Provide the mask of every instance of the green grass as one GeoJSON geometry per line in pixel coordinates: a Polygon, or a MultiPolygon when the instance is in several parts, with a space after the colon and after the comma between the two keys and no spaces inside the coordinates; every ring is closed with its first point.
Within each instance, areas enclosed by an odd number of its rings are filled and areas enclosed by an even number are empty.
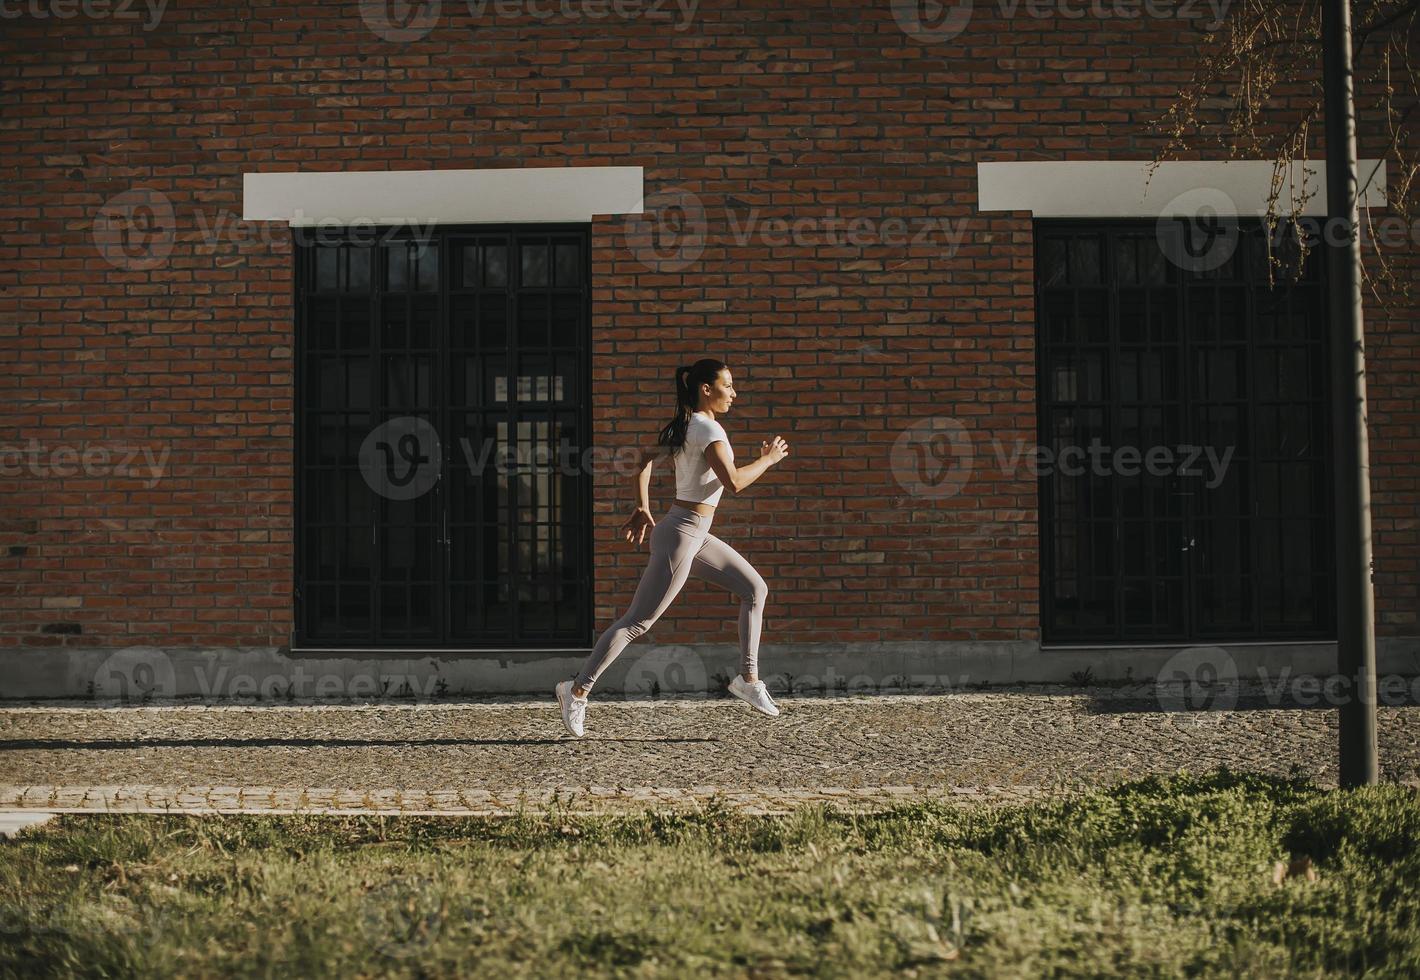
{"type": "Polygon", "coordinates": [[[1320,976],[1340,973],[1406,977],[1420,972],[1420,795],[1395,785],[1338,793],[1305,782],[1222,771],[1142,781],[1057,802],[992,810],[931,803],[860,816],[812,805],[786,818],[742,816],[719,806],[688,817],[654,810],[629,818],[572,818],[556,811],[504,819],[76,816],[0,845],[0,975],[512,976],[863,975],[895,973],[923,976],[1320,976]],[[1274,862],[1310,857],[1317,878],[1298,873],[1274,885],[1274,862]]]}

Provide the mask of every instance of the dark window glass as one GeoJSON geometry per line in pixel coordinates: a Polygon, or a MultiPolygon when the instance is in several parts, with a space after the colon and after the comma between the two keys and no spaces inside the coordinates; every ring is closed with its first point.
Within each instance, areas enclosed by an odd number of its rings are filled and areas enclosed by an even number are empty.
{"type": "MultiPolygon", "coordinates": [[[[1240,222],[1233,241],[1204,235],[1179,252],[1180,235],[1209,229],[1155,227],[1154,222],[1037,222],[1038,367],[1041,441],[1057,462],[1040,476],[1042,633],[1045,642],[1222,642],[1230,640],[1331,638],[1334,630],[1330,593],[1333,574],[1324,324],[1325,285],[1317,265],[1299,282],[1267,285],[1261,222],[1240,222]],[[1067,459],[1091,460],[1087,450],[1098,439],[1103,465],[1066,466],[1067,459]],[[1207,253],[1222,241],[1226,255],[1207,253]]],[[[1295,246],[1282,241],[1273,250],[1295,256],[1295,246]]]]}
{"type": "Polygon", "coordinates": [[[585,229],[445,227],[426,239],[297,246],[298,349],[297,588],[297,646],[409,648],[586,646],[591,636],[590,475],[560,454],[584,451],[590,431],[585,379],[589,353],[589,291],[582,275],[589,241],[585,229]],[[440,281],[440,255],[448,255],[448,289],[440,281]],[[508,256],[518,256],[517,276],[509,276],[508,256]]]}
{"type": "Polygon", "coordinates": [[[484,285],[491,287],[502,287],[508,285],[507,266],[507,245],[486,245],[483,250],[483,258],[485,274],[484,285]]]}
{"type": "Polygon", "coordinates": [[[558,242],[555,247],[555,283],[558,287],[579,285],[581,277],[580,273],[583,254],[583,250],[578,247],[576,243],[568,243],[558,242]]]}
{"type": "Polygon", "coordinates": [[[522,285],[527,287],[548,285],[548,246],[544,243],[529,243],[521,246],[521,267],[522,285]]]}

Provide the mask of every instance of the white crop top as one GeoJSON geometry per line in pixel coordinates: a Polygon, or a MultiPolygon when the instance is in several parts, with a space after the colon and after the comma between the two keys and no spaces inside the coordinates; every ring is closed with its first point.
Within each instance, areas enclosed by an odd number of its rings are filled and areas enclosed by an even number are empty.
{"type": "Polygon", "coordinates": [[[705,457],[704,450],[711,442],[723,441],[732,462],[734,455],[725,431],[718,421],[711,419],[698,411],[689,415],[685,442],[680,452],[675,454],[676,494],[677,499],[716,505],[722,495],[724,487],[705,457]]]}

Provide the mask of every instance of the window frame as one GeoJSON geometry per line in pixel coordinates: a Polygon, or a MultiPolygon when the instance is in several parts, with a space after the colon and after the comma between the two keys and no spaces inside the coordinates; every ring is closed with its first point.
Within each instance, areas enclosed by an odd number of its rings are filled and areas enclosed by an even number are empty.
{"type": "MultiPolygon", "coordinates": [[[[1311,456],[1322,468],[1319,554],[1321,570],[1310,573],[1332,586],[1313,590],[1313,604],[1320,598],[1319,626],[1280,631],[1265,621],[1263,602],[1254,589],[1247,627],[1203,631],[1197,589],[1203,575],[1197,566],[1199,549],[1190,547],[1183,568],[1182,629],[1163,635],[1131,634],[1123,594],[1127,574],[1121,547],[1120,477],[1109,477],[1112,523],[1112,621],[1093,630],[1077,625],[1062,629],[1055,607],[1057,538],[1068,529],[1055,521],[1055,482],[1050,471],[1037,476],[1038,588],[1041,648],[1176,646],[1190,644],[1309,642],[1335,641],[1334,582],[1335,578],[1333,462],[1329,382],[1330,349],[1323,315],[1319,337],[1307,340],[1319,354],[1320,391],[1317,430],[1320,448],[1311,456]]],[[[1177,268],[1176,281],[1157,286],[1124,284],[1114,271],[1116,235],[1153,234],[1161,218],[1037,218],[1033,220],[1033,294],[1035,306],[1036,432],[1040,446],[1054,446],[1049,420],[1056,401],[1048,389],[1057,364],[1046,338],[1047,307],[1042,254],[1047,239],[1063,235],[1097,236],[1100,243],[1100,287],[1105,293],[1108,329],[1104,372],[1108,386],[1104,424],[1113,447],[1127,442],[1118,436],[1122,419],[1119,406],[1120,304],[1120,289],[1173,289],[1177,331],[1180,442],[1200,444],[1195,416],[1201,406],[1212,404],[1193,393],[1195,340],[1190,335],[1189,283],[1208,282],[1208,278],[1177,268]]],[[[1254,303],[1256,280],[1247,272],[1239,282],[1246,296],[1246,368],[1250,382],[1257,376],[1258,318],[1254,303]]],[[[1250,557],[1248,579],[1256,583],[1265,572],[1257,560],[1258,494],[1255,473],[1250,472],[1248,493],[1250,557]]],[[[1255,385],[1249,383],[1245,399],[1249,454],[1259,452],[1255,432],[1259,396],[1255,385]]],[[[1319,263],[1315,275],[1319,309],[1326,310],[1327,280],[1324,250],[1316,246],[1307,260],[1319,263]]],[[[1202,522],[1192,501],[1185,501],[1183,528],[1194,539],[1202,522]]],[[[1259,217],[1231,219],[1242,232],[1265,228],[1259,217]]],[[[1277,286],[1290,289],[1286,272],[1275,272],[1277,286]]]]}
{"type": "MultiPolygon", "coordinates": [[[[590,646],[594,622],[593,480],[585,465],[580,466],[579,499],[558,511],[561,526],[568,528],[568,546],[577,550],[575,623],[565,639],[551,631],[534,631],[521,618],[516,577],[512,580],[508,632],[477,639],[452,639],[450,502],[446,493],[458,448],[449,438],[451,417],[458,407],[451,405],[453,306],[450,295],[456,271],[452,243],[461,238],[503,236],[509,244],[506,304],[508,403],[503,413],[514,441],[523,408],[517,400],[519,348],[516,315],[523,286],[518,244],[527,237],[574,237],[579,245],[580,324],[575,351],[580,360],[573,382],[579,393],[570,406],[531,409],[536,414],[573,414],[581,437],[573,459],[585,463],[592,441],[592,226],[581,222],[501,222],[422,225],[388,225],[337,230],[292,228],[293,376],[292,537],[293,569],[291,648],[293,652],[374,652],[583,651],[590,646]],[[383,386],[383,304],[387,295],[437,296],[430,416],[438,427],[441,453],[439,480],[427,493],[435,496],[438,528],[431,543],[439,550],[434,559],[434,637],[429,640],[376,639],[380,636],[380,556],[373,545],[370,558],[369,627],[360,637],[317,635],[310,630],[307,547],[306,506],[309,492],[306,454],[309,442],[306,376],[310,335],[307,301],[315,286],[316,242],[366,241],[371,249],[369,295],[355,294],[358,303],[368,300],[370,331],[370,402],[365,432],[384,414],[383,386]],[[437,292],[385,293],[381,276],[380,246],[402,238],[425,238],[438,244],[439,275],[437,292]]],[[[500,539],[507,536],[509,565],[516,570],[519,526],[535,527],[535,523],[498,524],[500,539]]],[[[370,524],[372,532],[380,523],[379,496],[371,494],[375,507],[370,524]]],[[[515,499],[514,514],[523,514],[526,501],[515,499]]],[[[542,354],[547,345],[527,349],[542,354]]]]}

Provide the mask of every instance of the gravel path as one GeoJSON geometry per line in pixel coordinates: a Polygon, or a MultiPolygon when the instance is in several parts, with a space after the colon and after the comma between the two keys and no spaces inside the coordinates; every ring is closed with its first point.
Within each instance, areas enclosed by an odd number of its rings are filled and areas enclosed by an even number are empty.
{"type": "MultiPolygon", "coordinates": [[[[989,802],[1035,797],[1149,774],[1222,765],[1284,775],[1296,767],[1325,784],[1336,783],[1337,710],[1243,692],[1232,711],[1169,711],[1151,687],[1086,692],[1039,689],[946,694],[778,698],[783,714],[771,720],[730,698],[591,702],[584,739],[566,736],[552,700],[514,699],[485,703],[102,706],[84,704],[0,704],[0,809],[283,812],[294,811],[504,814],[558,800],[574,811],[607,811],[647,805],[698,807],[717,795],[746,812],[781,812],[808,800],[830,800],[845,808],[866,808],[926,794],[989,802]]],[[[1420,785],[1420,707],[1409,701],[1381,706],[1379,725],[1383,778],[1420,785]]]]}

